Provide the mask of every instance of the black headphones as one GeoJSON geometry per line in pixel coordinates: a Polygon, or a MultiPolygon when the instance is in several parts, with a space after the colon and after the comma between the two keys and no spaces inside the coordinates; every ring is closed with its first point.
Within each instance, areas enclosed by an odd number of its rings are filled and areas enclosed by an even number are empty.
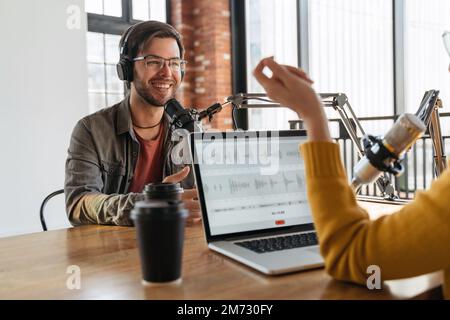
{"type": "Polygon", "coordinates": [[[133,79],[133,66],[132,61],[128,55],[129,53],[128,43],[128,39],[130,35],[136,26],[141,23],[138,23],[129,27],[126,32],[124,40],[120,49],[120,57],[119,61],[116,66],[117,73],[120,80],[131,82],[133,79]]]}
{"type": "MultiPolygon", "coordinates": [[[[128,43],[128,39],[135,27],[142,23],[146,22],[143,21],[129,27],[126,32],[124,40],[120,49],[120,58],[118,63],[116,64],[116,68],[119,79],[121,80],[130,82],[133,81],[133,62],[128,55],[129,53],[128,43]]],[[[185,72],[184,70],[181,70],[181,81],[183,80],[185,72]]]]}

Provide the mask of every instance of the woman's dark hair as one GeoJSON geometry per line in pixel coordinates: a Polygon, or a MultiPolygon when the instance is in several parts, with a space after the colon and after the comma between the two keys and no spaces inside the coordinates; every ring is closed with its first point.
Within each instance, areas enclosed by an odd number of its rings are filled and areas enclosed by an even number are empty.
{"type": "MultiPolygon", "coordinates": [[[[141,22],[134,26],[134,27],[127,39],[127,55],[129,59],[135,58],[139,52],[143,50],[146,44],[154,38],[171,38],[175,39],[178,45],[180,52],[180,58],[184,58],[184,48],[182,43],[180,34],[176,30],[176,29],[169,24],[157,21],[150,20],[150,21],[141,22]]],[[[124,32],[120,40],[119,44],[119,48],[123,47],[123,43],[127,32],[124,32]]]]}

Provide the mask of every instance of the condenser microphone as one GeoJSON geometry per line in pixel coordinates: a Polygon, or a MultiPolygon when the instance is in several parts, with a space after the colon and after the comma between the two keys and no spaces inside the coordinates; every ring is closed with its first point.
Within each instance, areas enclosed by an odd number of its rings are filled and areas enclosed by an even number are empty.
{"type": "Polygon", "coordinates": [[[171,120],[171,124],[175,126],[176,128],[188,130],[190,132],[198,131],[197,129],[198,125],[196,125],[196,120],[189,110],[185,108],[174,98],[167,101],[164,107],[165,112],[167,113],[171,120]]]}
{"type": "Polygon", "coordinates": [[[365,155],[357,164],[354,169],[354,177],[352,181],[352,186],[354,190],[358,190],[361,185],[370,183],[377,179],[382,172],[387,172],[398,176],[403,172],[403,168],[401,164],[401,159],[403,155],[411,146],[425,131],[426,127],[422,121],[415,115],[406,113],[402,114],[385,136],[381,138],[372,136],[369,136],[363,140],[365,151],[365,155]]]}

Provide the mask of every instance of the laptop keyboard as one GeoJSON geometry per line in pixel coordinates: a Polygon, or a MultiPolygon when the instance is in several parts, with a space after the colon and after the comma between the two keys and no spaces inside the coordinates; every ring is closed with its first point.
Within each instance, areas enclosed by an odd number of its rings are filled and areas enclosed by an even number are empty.
{"type": "Polygon", "coordinates": [[[318,240],[315,232],[309,232],[311,233],[306,233],[284,236],[268,238],[245,241],[239,242],[235,242],[235,244],[251,250],[257,253],[261,253],[277,251],[316,245],[318,244],[318,240]]]}

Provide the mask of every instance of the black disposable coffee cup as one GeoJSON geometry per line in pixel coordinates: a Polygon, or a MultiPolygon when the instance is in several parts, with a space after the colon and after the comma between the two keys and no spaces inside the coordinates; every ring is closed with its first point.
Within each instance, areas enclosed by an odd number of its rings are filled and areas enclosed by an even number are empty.
{"type": "Polygon", "coordinates": [[[182,199],[183,188],[181,187],[179,183],[151,183],[144,186],[144,192],[145,200],[154,200],[175,201],[181,201],[182,199]]]}
{"type": "Polygon", "coordinates": [[[142,275],[144,284],[160,284],[175,283],[181,281],[182,259],[185,223],[188,212],[184,207],[183,202],[151,201],[138,201],[130,214],[135,224],[141,263],[142,275]]]}

